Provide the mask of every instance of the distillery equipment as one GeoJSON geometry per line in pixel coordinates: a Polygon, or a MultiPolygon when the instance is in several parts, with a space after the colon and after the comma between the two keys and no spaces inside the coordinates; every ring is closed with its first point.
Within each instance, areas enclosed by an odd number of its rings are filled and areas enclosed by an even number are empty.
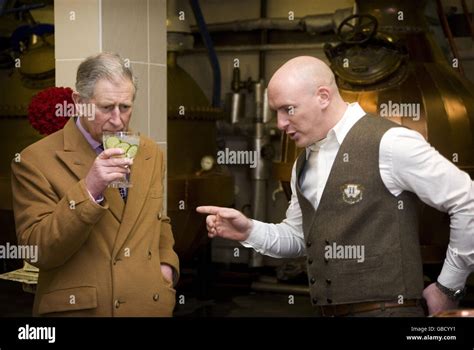
{"type": "Polygon", "coordinates": [[[194,210],[197,206],[211,204],[219,206],[232,206],[234,199],[234,190],[233,177],[216,162],[217,148],[217,139],[216,122],[223,118],[223,110],[217,106],[212,106],[202,90],[187,72],[177,64],[177,55],[184,50],[192,48],[193,42],[187,22],[179,19],[179,13],[184,3],[177,1],[168,1],[167,31],[168,43],[167,66],[167,103],[168,109],[167,140],[167,184],[168,188],[167,211],[171,219],[175,241],[175,249],[182,262],[190,261],[194,256],[197,250],[205,245],[207,241],[207,235],[203,234],[205,227],[205,217],[194,210]]]}
{"type": "MultiPolygon", "coordinates": [[[[0,157],[0,224],[2,228],[0,232],[0,244],[7,242],[16,242],[15,228],[12,207],[12,197],[10,173],[10,163],[22,150],[42,137],[30,124],[27,118],[27,111],[29,102],[34,95],[45,88],[54,86],[55,80],[54,43],[54,29],[53,25],[36,23],[29,11],[44,6],[46,2],[42,4],[29,4],[20,8],[15,6],[16,1],[3,1],[0,7],[0,80],[1,89],[0,100],[0,146],[2,150],[0,157]]],[[[18,259],[4,260],[0,271],[7,271],[22,266],[22,262],[18,259]]]]}

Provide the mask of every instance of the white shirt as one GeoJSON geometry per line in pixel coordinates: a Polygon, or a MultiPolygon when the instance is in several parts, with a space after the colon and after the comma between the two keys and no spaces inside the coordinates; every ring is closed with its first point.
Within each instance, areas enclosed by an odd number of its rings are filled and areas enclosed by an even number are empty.
{"type": "MultiPolygon", "coordinates": [[[[383,136],[380,143],[379,162],[380,175],[386,187],[395,197],[406,191],[412,191],[426,204],[450,215],[450,241],[442,270],[438,279],[439,283],[451,289],[459,289],[464,286],[467,278],[474,267],[474,183],[467,173],[463,172],[429,145],[418,132],[401,127],[395,127],[387,131],[383,136]]],[[[306,255],[306,251],[302,226],[302,214],[296,194],[295,185],[296,177],[295,162],[292,172],[291,181],[292,197],[286,213],[286,219],[279,224],[271,224],[253,220],[253,227],[247,240],[241,243],[246,247],[254,248],[257,252],[274,257],[296,257],[306,255]]],[[[318,168],[302,175],[302,191],[306,198],[311,199],[313,206],[317,209],[337,153],[345,137],[356,122],[366,114],[357,102],[349,105],[341,120],[330,131],[325,139],[306,148],[307,159],[311,149],[318,149],[316,163],[318,168]]]]}

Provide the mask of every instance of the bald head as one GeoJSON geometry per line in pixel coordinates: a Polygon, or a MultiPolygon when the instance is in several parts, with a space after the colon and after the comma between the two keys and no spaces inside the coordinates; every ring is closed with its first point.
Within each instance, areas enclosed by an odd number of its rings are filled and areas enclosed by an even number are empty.
{"type": "Polygon", "coordinates": [[[298,87],[299,88],[303,87],[312,93],[320,86],[326,86],[332,93],[337,92],[337,86],[335,82],[335,78],[333,73],[326,63],[319,59],[308,56],[301,56],[292,59],[287,62],[276,71],[269,83],[269,89],[272,90],[281,88],[285,89],[298,87]]]}
{"type": "Polygon", "coordinates": [[[305,147],[326,137],[330,129],[341,119],[347,108],[347,104],[343,100],[338,90],[333,73],[326,63],[316,58],[307,56],[300,56],[292,59],[279,68],[270,81],[268,87],[268,99],[270,107],[277,112],[278,127],[286,133],[295,142],[298,147],[305,147]]]}

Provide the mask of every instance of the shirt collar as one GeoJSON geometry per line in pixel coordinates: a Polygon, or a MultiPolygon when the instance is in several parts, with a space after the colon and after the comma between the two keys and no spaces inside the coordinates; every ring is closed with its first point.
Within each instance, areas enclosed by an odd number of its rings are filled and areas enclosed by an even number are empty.
{"type": "Polygon", "coordinates": [[[361,107],[357,102],[349,104],[343,116],[339,122],[331,129],[328,135],[331,134],[336,137],[337,140],[340,146],[348,133],[355,124],[358,121],[367,114],[361,107]]]}
{"type": "Polygon", "coordinates": [[[80,121],[80,117],[76,118],[76,124],[80,132],[82,133],[86,140],[95,151],[97,151],[97,147],[101,146],[102,144],[98,142],[94,139],[92,137],[83,127],[80,121]]]}
{"type": "Polygon", "coordinates": [[[348,133],[355,123],[363,117],[366,113],[357,102],[352,103],[346,105],[348,105],[346,110],[342,117],[335,126],[331,129],[329,131],[326,138],[312,144],[306,148],[306,154],[308,158],[310,152],[319,150],[320,148],[324,148],[324,144],[335,140],[338,144],[340,146],[348,133]]]}

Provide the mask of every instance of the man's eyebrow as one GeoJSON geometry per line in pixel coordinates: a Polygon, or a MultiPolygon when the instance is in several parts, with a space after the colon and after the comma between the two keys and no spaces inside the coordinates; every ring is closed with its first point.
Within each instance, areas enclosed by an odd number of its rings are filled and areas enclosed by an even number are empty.
{"type": "Polygon", "coordinates": [[[130,106],[134,103],[132,101],[128,102],[129,101],[123,102],[116,102],[112,100],[108,100],[107,99],[100,101],[96,101],[96,104],[105,105],[125,105],[130,106]]]}

